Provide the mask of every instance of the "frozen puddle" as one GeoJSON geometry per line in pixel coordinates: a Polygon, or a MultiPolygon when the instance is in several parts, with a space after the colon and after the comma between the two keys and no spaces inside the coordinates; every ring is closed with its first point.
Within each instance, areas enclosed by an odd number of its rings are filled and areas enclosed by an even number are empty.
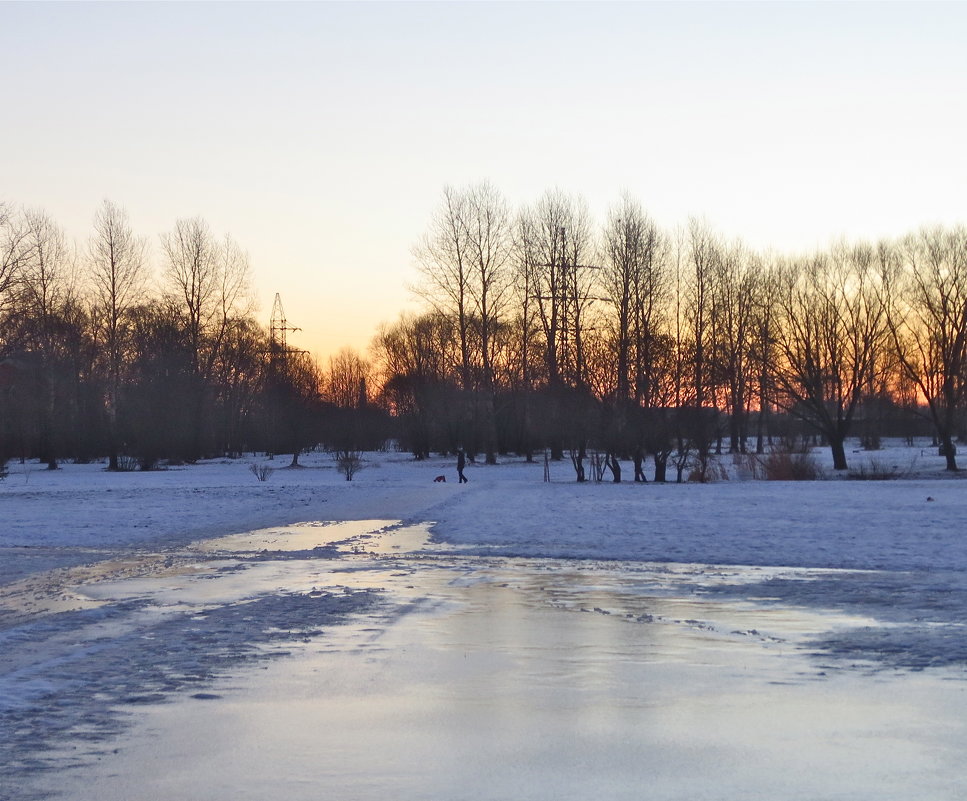
{"type": "Polygon", "coordinates": [[[391,520],[272,529],[208,542],[157,562],[157,569],[83,585],[87,604],[71,628],[51,616],[3,634],[42,635],[40,644],[5,643],[2,682],[6,746],[5,799],[62,798],[71,801],[272,801],[396,799],[400,801],[470,801],[518,799],[955,799],[967,780],[967,687],[962,669],[946,664],[923,672],[840,658],[819,644],[856,630],[879,631],[874,607],[805,604],[815,583],[840,586],[838,598],[869,594],[861,574],[836,575],[828,571],[473,557],[428,545],[424,526],[395,527],[391,520]]]}

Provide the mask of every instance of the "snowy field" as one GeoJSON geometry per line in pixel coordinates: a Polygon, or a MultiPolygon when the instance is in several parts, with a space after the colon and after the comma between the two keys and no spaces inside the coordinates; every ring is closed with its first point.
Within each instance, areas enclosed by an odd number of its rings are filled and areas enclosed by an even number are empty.
{"type": "Polygon", "coordinates": [[[853,467],[895,468],[901,480],[796,482],[753,481],[731,457],[722,456],[724,480],[705,485],[575,484],[569,462],[551,464],[552,482],[542,482],[543,466],[509,458],[497,466],[469,465],[469,485],[458,485],[452,459],[416,463],[403,453],[371,454],[353,482],[345,482],[326,454],[308,454],[303,470],[277,469],[263,484],[248,470],[252,460],[216,461],[150,473],[111,474],[100,465],[65,465],[55,472],[13,463],[0,488],[0,793],[2,799],[290,799],[715,798],[957,798],[967,779],[962,757],[967,744],[967,483],[944,474],[942,458],[924,444],[851,455],[853,467]]]}

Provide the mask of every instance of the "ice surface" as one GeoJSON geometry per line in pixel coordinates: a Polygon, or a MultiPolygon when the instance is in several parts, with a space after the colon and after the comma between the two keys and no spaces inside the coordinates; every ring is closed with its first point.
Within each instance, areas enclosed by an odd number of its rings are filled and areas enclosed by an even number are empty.
{"type": "MultiPolygon", "coordinates": [[[[967,587],[966,491],[961,480],[942,480],[942,459],[923,449],[912,479],[888,482],[827,481],[804,484],[733,481],[704,486],[574,484],[569,465],[553,465],[553,483],[542,483],[542,466],[517,462],[468,468],[469,486],[431,481],[454,467],[444,459],[417,464],[398,454],[373,454],[355,482],[345,482],[325,456],[309,456],[307,471],[277,471],[266,484],[256,484],[245,462],[214,462],[153,474],[109,474],[96,465],[68,465],[56,472],[14,470],[0,493],[0,799],[281,799],[716,798],[957,798],[964,783],[967,587]]],[[[911,451],[898,448],[883,459],[912,464],[911,451]]]]}
{"type": "MultiPolygon", "coordinates": [[[[78,767],[68,797],[74,801],[282,799],[450,799],[463,800],[590,798],[621,799],[857,798],[953,799],[963,778],[966,699],[961,675],[943,669],[933,674],[832,669],[802,645],[818,631],[859,622],[838,613],[731,601],[682,592],[687,581],[695,588],[718,584],[723,576],[696,566],[655,566],[466,557],[450,553],[439,558],[395,556],[391,563],[357,554],[355,576],[382,588],[407,615],[379,614],[311,636],[284,660],[265,663],[263,671],[234,671],[209,685],[210,700],[151,706],[131,729],[109,767],[78,767]]],[[[41,779],[34,788],[50,789],[55,782],[41,779]]]]}

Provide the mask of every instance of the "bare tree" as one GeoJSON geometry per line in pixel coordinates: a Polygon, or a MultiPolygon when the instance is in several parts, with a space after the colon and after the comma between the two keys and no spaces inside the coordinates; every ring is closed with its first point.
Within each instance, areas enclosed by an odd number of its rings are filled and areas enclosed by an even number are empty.
{"type": "Polygon", "coordinates": [[[548,382],[553,387],[563,383],[573,386],[582,386],[585,382],[585,364],[582,340],[586,313],[593,299],[592,278],[587,269],[594,248],[590,219],[585,203],[556,190],[549,191],[530,209],[524,212],[528,219],[521,227],[526,237],[518,245],[525,250],[518,258],[529,269],[528,282],[544,344],[544,359],[548,382]]]}
{"type": "Polygon", "coordinates": [[[765,453],[765,447],[769,424],[771,399],[774,395],[772,384],[772,377],[775,371],[775,349],[776,299],[780,269],[778,260],[773,256],[758,265],[758,290],[755,295],[752,325],[751,344],[749,356],[753,372],[758,410],[756,418],[756,454],[765,453]]]}
{"type": "Polygon", "coordinates": [[[473,302],[474,316],[480,328],[479,335],[484,388],[491,392],[493,387],[496,330],[503,318],[510,296],[510,275],[509,268],[511,248],[510,214],[506,201],[489,182],[471,187],[467,192],[464,217],[470,266],[469,292],[473,302]]]}
{"type": "Polygon", "coordinates": [[[712,292],[714,315],[712,323],[716,356],[716,368],[725,391],[725,408],[729,415],[730,452],[745,452],[746,428],[745,424],[752,342],[756,309],[761,288],[759,260],[745,250],[740,243],[721,249],[720,256],[715,262],[712,292]]]}
{"type": "Polygon", "coordinates": [[[713,413],[716,396],[715,308],[714,283],[716,268],[721,257],[720,244],[706,223],[693,218],[686,229],[677,229],[674,239],[673,258],[674,291],[669,311],[671,316],[670,334],[673,344],[670,362],[670,386],[666,396],[677,410],[675,414],[662,416],[663,423],[672,426],[678,481],[695,452],[700,462],[699,475],[705,475],[712,442],[717,435],[717,417],[713,413]]]}
{"type": "Polygon", "coordinates": [[[56,318],[58,310],[66,304],[76,299],[76,279],[74,253],[68,244],[62,230],[44,211],[30,211],[25,214],[27,246],[27,257],[22,264],[20,281],[18,287],[18,305],[22,313],[29,315],[34,323],[28,328],[35,339],[34,346],[39,345],[45,353],[52,353],[56,345],[56,318]]]}
{"type": "Polygon", "coordinates": [[[61,228],[43,211],[29,211],[24,214],[26,255],[20,267],[12,311],[12,322],[17,346],[22,350],[34,354],[39,360],[42,397],[38,398],[39,440],[38,447],[40,458],[47,462],[49,469],[56,469],[59,445],[58,439],[66,421],[64,416],[57,413],[59,402],[64,396],[68,379],[66,373],[69,357],[77,354],[77,314],[79,310],[76,289],[75,254],[68,244],[61,228]]]}
{"type": "Polygon", "coordinates": [[[498,335],[510,296],[511,278],[509,269],[511,241],[510,216],[506,201],[488,182],[468,189],[464,224],[467,230],[470,264],[469,292],[473,301],[474,319],[478,326],[482,370],[481,385],[482,396],[475,404],[475,417],[479,417],[479,425],[487,464],[496,464],[497,437],[496,433],[494,363],[499,342],[498,335]]]}
{"type": "Polygon", "coordinates": [[[462,389],[467,393],[468,410],[480,434],[488,463],[496,462],[496,433],[494,415],[494,379],[495,335],[510,296],[510,216],[506,202],[492,185],[484,183],[461,190],[445,187],[443,201],[427,233],[415,251],[425,282],[416,291],[427,299],[435,310],[456,320],[461,355],[460,372],[462,389]]]}
{"type": "MultiPolygon", "coordinates": [[[[642,464],[647,443],[646,416],[640,413],[642,407],[650,406],[654,398],[656,374],[656,344],[667,287],[667,240],[644,212],[638,202],[625,194],[611,210],[604,228],[599,286],[608,308],[600,323],[605,332],[604,339],[610,346],[598,354],[612,382],[606,391],[604,420],[607,449],[605,459],[616,480],[620,480],[620,468],[617,461],[618,450],[630,450],[635,464],[635,481],[645,481],[642,464]]],[[[605,344],[600,336],[591,339],[605,344]]]]}
{"type": "Polygon", "coordinates": [[[88,244],[89,273],[93,287],[95,308],[103,329],[108,369],[107,404],[109,435],[109,470],[117,470],[119,448],[117,426],[118,405],[124,359],[125,338],[127,321],[130,310],[142,300],[147,278],[145,258],[146,240],[134,236],[125,211],[106,199],[95,216],[94,233],[88,244]]]}
{"type": "Polygon", "coordinates": [[[651,392],[654,340],[659,333],[669,286],[667,257],[668,253],[667,239],[634,199],[626,194],[610,212],[604,231],[602,268],[600,272],[600,288],[610,307],[607,326],[614,349],[615,391],[620,398],[633,400],[636,404],[648,406],[651,392]]]}
{"type": "Polygon", "coordinates": [[[323,380],[324,394],[328,401],[341,408],[358,409],[366,406],[368,399],[368,383],[370,366],[353,348],[344,347],[334,356],[330,356],[328,368],[325,372],[323,380]]]}
{"type": "Polygon", "coordinates": [[[447,381],[458,368],[459,355],[456,351],[452,321],[444,315],[430,313],[418,316],[402,314],[396,323],[382,326],[373,343],[373,353],[382,370],[384,383],[395,375],[415,375],[434,381],[447,381]]]}
{"type": "Polygon", "coordinates": [[[356,473],[364,467],[364,463],[362,457],[362,451],[350,449],[338,449],[332,453],[339,472],[344,476],[346,481],[352,481],[356,473]]]}
{"type": "Polygon", "coordinates": [[[692,394],[695,406],[701,408],[714,399],[713,358],[714,336],[713,321],[714,287],[716,270],[721,257],[719,244],[707,224],[694,218],[689,221],[686,252],[687,266],[685,275],[683,303],[686,311],[686,323],[689,327],[692,350],[692,394]]]}
{"type": "Polygon", "coordinates": [[[271,375],[264,402],[270,406],[269,417],[275,422],[271,427],[271,452],[292,453],[290,468],[300,468],[299,457],[303,451],[318,444],[321,438],[320,391],[322,376],[318,365],[308,354],[298,351],[289,352],[284,362],[277,364],[271,375]]]}
{"type": "Polygon", "coordinates": [[[207,224],[199,218],[177,221],[174,230],[160,238],[165,259],[164,283],[170,297],[180,310],[189,347],[192,366],[193,384],[191,400],[193,439],[190,458],[196,458],[202,454],[206,385],[212,375],[222,347],[234,321],[250,313],[252,304],[248,292],[249,263],[247,256],[228,235],[222,243],[215,240],[207,224]]]}
{"type": "Polygon", "coordinates": [[[540,354],[536,351],[538,340],[538,324],[535,313],[535,293],[533,287],[535,272],[534,259],[538,256],[531,244],[535,241],[534,222],[531,215],[525,212],[517,215],[514,221],[512,239],[512,282],[514,297],[518,311],[512,325],[515,335],[516,364],[507,366],[512,370],[509,382],[516,391],[519,423],[519,443],[527,461],[532,462],[536,436],[533,415],[533,389],[537,379],[535,374],[540,368],[541,361],[540,354]]]}
{"type": "Polygon", "coordinates": [[[881,353],[886,341],[887,326],[874,250],[867,246],[851,247],[843,244],[827,254],[820,254],[809,260],[788,263],[783,273],[776,300],[778,319],[775,342],[778,358],[774,375],[777,403],[788,412],[809,424],[827,439],[832,451],[835,470],[847,469],[844,444],[859,404],[867,387],[876,382],[881,353]]]}
{"type": "Polygon", "coordinates": [[[128,453],[136,457],[142,470],[153,470],[162,458],[183,458],[191,450],[194,433],[190,400],[194,381],[193,362],[180,307],[172,298],[152,298],[134,307],[129,314],[130,329],[128,338],[130,351],[125,373],[124,401],[118,421],[128,453]]]}
{"type": "Polygon", "coordinates": [[[220,349],[211,377],[214,394],[218,451],[234,457],[240,456],[243,450],[251,450],[256,436],[251,424],[257,413],[258,399],[272,366],[266,364],[266,354],[272,355],[268,332],[249,316],[239,316],[233,319],[220,349]]]}
{"type": "MultiPolygon", "coordinates": [[[[946,460],[946,470],[957,471],[954,441],[958,413],[963,404],[967,382],[967,230],[958,227],[950,229],[936,228],[924,229],[902,241],[902,251],[893,253],[897,260],[892,268],[884,270],[890,279],[886,292],[889,303],[889,330],[900,366],[907,377],[914,383],[925,402],[946,460]],[[902,265],[897,261],[902,256],[902,265]]],[[[884,262],[891,262],[889,246],[883,244],[884,262]]]]}
{"type": "Polygon", "coordinates": [[[431,221],[429,230],[414,250],[424,280],[423,284],[415,288],[416,293],[428,301],[433,309],[441,314],[453,317],[456,323],[460,354],[460,369],[461,385],[464,390],[471,389],[473,366],[471,352],[472,301],[471,294],[471,257],[466,220],[468,203],[467,194],[447,185],[444,189],[442,203],[431,221]]]}
{"type": "Polygon", "coordinates": [[[610,210],[604,233],[604,267],[601,273],[601,286],[612,308],[609,328],[614,342],[616,382],[615,392],[618,398],[624,401],[629,399],[631,394],[630,365],[632,345],[632,320],[634,312],[635,290],[642,263],[645,248],[644,243],[648,221],[640,207],[630,196],[626,195],[610,210]]]}
{"type": "Polygon", "coordinates": [[[35,242],[30,235],[30,228],[24,215],[16,212],[5,204],[0,203],[0,312],[4,311],[14,299],[14,292],[23,275],[23,270],[30,259],[35,242]]]}
{"type": "Polygon", "coordinates": [[[457,389],[460,357],[458,340],[453,319],[438,313],[429,313],[418,316],[402,315],[395,324],[382,326],[373,343],[371,351],[381,379],[381,397],[384,404],[403,424],[405,441],[417,459],[427,458],[433,447],[453,448],[457,446],[460,433],[459,418],[453,407],[457,389]]]}
{"type": "Polygon", "coordinates": [[[220,244],[217,277],[217,287],[215,295],[217,306],[214,316],[210,339],[209,364],[205,368],[210,372],[211,364],[218,355],[231,328],[240,320],[250,316],[254,310],[255,303],[250,291],[251,268],[248,255],[230,235],[226,234],[220,244]]]}
{"type": "Polygon", "coordinates": [[[186,333],[189,339],[194,372],[199,373],[201,369],[204,335],[218,309],[217,292],[219,284],[219,248],[206,222],[200,218],[178,220],[173,231],[161,237],[162,250],[165,256],[164,281],[167,289],[182,311],[186,333]]]}
{"type": "Polygon", "coordinates": [[[517,215],[513,228],[513,253],[512,274],[513,290],[518,311],[517,328],[520,341],[518,348],[520,356],[520,382],[523,387],[529,389],[533,383],[533,362],[530,356],[536,330],[534,307],[535,294],[532,282],[535,275],[535,267],[533,260],[538,256],[533,244],[536,240],[533,217],[526,211],[517,215]]]}
{"type": "MultiPolygon", "coordinates": [[[[578,449],[580,458],[584,458],[583,436],[574,436],[586,429],[572,412],[576,408],[581,408],[589,391],[585,338],[590,308],[593,301],[591,259],[594,244],[589,214],[584,201],[556,190],[546,192],[533,206],[523,211],[517,225],[516,262],[527,274],[517,283],[526,285],[529,317],[535,321],[536,336],[531,337],[532,328],[525,319],[524,330],[529,346],[532,341],[542,356],[539,397],[543,401],[541,413],[553,458],[562,459],[565,439],[578,449]]],[[[529,363],[530,375],[537,379],[538,369],[529,363]]]]}

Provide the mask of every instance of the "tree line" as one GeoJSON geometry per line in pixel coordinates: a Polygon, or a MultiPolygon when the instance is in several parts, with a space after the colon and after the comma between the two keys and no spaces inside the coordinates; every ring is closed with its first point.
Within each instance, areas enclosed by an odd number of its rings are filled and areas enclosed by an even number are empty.
{"type": "Polygon", "coordinates": [[[307,354],[274,340],[267,328],[256,321],[249,286],[251,268],[245,251],[231,236],[217,237],[202,218],[182,219],[159,238],[160,264],[156,275],[149,265],[147,240],[135,234],[123,209],[106,200],[95,214],[89,239],[79,247],[68,242],[62,229],[44,211],[0,207],[0,466],[12,458],[39,459],[54,469],[60,460],[88,461],[107,457],[109,469],[150,469],[164,463],[190,462],[209,456],[237,456],[249,450],[291,454],[295,465],[302,450],[322,443],[335,449],[371,447],[385,439],[386,414],[367,404],[367,388],[359,382],[358,358],[351,351],[334,356],[324,370],[307,354]],[[358,382],[346,393],[345,381],[358,382]]]}
{"type": "Polygon", "coordinates": [[[592,454],[620,481],[620,460],[633,459],[636,480],[646,480],[641,464],[650,457],[657,480],[664,480],[669,464],[705,478],[711,453],[763,453],[770,441],[804,435],[829,445],[836,470],[847,469],[846,439],[855,435],[874,448],[882,435],[933,434],[950,470],[957,470],[955,441],[962,432],[967,348],[967,229],[931,226],[894,240],[871,243],[842,241],[818,252],[796,255],[761,253],[717,235],[706,222],[694,219],[674,231],[662,230],[631,195],[621,196],[603,221],[595,224],[583,199],[555,189],[516,211],[493,185],[484,183],[461,188],[445,187],[439,207],[414,250],[421,276],[414,290],[425,302],[425,311],[382,327],[372,346],[385,404],[400,421],[407,446],[418,456],[463,446],[493,462],[501,451],[528,455],[547,449],[553,458],[571,457],[579,481],[592,454]]]}
{"type": "Polygon", "coordinates": [[[880,243],[841,242],[807,255],[760,253],[722,237],[700,219],[671,231],[658,227],[635,198],[624,194],[597,223],[582,198],[555,189],[517,210],[494,186],[445,187],[439,206],[414,249],[424,310],[381,325],[366,358],[348,347],[321,366],[256,320],[249,290],[251,268],[243,248],[229,236],[217,237],[202,218],[182,219],[159,238],[157,270],[149,266],[147,241],[134,233],[123,209],[106,201],[96,213],[88,240],[78,247],[45,212],[0,205],[0,460],[38,458],[54,468],[60,459],[107,459],[112,470],[259,451],[294,454],[318,444],[344,452],[375,448],[392,439],[419,458],[462,448],[493,463],[502,452],[571,460],[579,481],[589,468],[621,480],[621,460],[634,462],[634,479],[643,482],[648,459],[655,479],[707,476],[714,453],[764,453],[771,443],[821,441],[831,448],[835,468],[847,468],[846,438],[858,435],[869,448],[883,435],[933,434],[950,470],[957,470],[955,442],[962,433],[967,354],[967,231],[960,227],[932,227],[880,243]]]}

